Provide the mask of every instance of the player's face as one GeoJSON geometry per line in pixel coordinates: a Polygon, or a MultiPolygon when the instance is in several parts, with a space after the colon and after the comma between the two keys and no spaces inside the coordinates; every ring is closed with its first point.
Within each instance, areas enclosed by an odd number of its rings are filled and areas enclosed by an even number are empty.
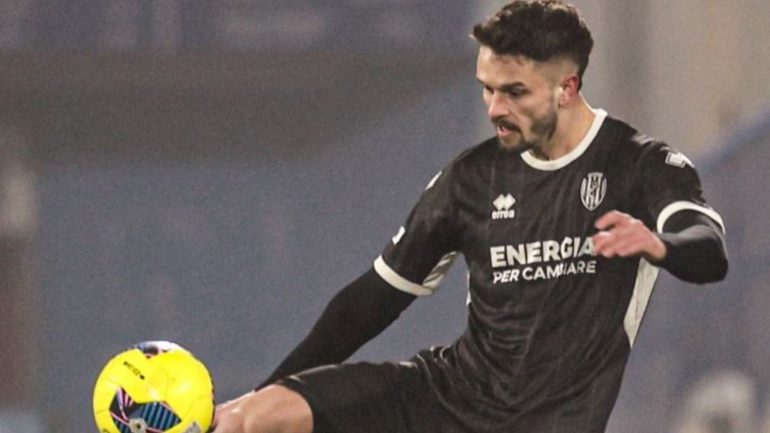
{"type": "Polygon", "coordinates": [[[503,148],[520,152],[533,148],[542,148],[551,138],[556,130],[558,120],[555,87],[538,63],[522,56],[497,55],[489,47],[481,46],[477,61],[477,78],[483,87],[483,97],[488,109],[489,117],[495,127],[500,144],[503,148]]]}

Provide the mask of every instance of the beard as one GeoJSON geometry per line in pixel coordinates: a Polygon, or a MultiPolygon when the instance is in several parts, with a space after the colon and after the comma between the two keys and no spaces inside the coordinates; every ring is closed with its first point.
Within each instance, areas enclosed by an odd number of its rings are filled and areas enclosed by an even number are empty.
{"type": "Polygon", "coordinates": [[[518,132],[518,139],[514,142],[507,141],[498,136],[498,140],[500,145],[503,149],[519,153],[523,153],[532,150],[538,154],[544,143],[552,138],[555,133],[558,123],[557,111],[552,109],[539,118],[535,119],[530,129],[531,137],[526,138],[519,127],[503,119],[492,121],[497,126],[499,125],[511,130],[518,132]]]}
{"type": "Polygon", "coordinates": [[[514,145],[508,142],[503,140],[502,138],[498,138],[499,144],[504,150],[521,154],[526,152],[532,149],[537,146],[537,142],[530,140],[525,140],[522,136],[514,145]]]}

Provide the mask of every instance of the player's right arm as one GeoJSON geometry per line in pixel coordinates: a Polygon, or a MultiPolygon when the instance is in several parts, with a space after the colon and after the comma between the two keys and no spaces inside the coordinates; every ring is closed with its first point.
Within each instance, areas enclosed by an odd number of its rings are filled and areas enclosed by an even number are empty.
{"type": "Polygon", "coordinates": [[[412,303],[416,296],[392,287],[373,268],[338,292],[332,299],[305,339],[298,345],[268,378],[253,391],[217,406],[213,433],[258,433],[264,431],[287,431],[295,433],[308,433],[312,431],[312,414],[307,401],[294,391],[282,386],[269,386],[279,379],[317,366],[339,363],[345,360],[367,342],[383,331],[412,303]]]}
{"type": "Polygon", "coordinates": [[[361,347],[388,327],[414,300],[416,296],[395,288],[385,281],[374,269],[370,270],[338,292],[329,303],[307,336],[263,383],[259,385],[258,389],[268,385],[283,377],[311,368],[323,365],[339,363],[347,359],[361,347]]]}
{"type": "Polygon", "coordinates": [[[289,403],[283,406],[295,408],[288,412],[301,421],[310,415],[305,401],[287,387],[270,385],[287,376],[312,368],[344,361],[362,346],[389,326],[417,297],[432,294],[449,267],[455,254],[454,198],[452,177],[446,172],[434,176],[405,223],[374,263],[374,267],[338,292],[329,303],[306,337],[287,357],[272,374],[252,391],[235,400],[219,405],[215,415],[216,433],[256,433],[273,417],[254,417],[254,413],[273,414],[284,411],[278,408],[266,409],[269,400],[281,400],[289,403]]]}

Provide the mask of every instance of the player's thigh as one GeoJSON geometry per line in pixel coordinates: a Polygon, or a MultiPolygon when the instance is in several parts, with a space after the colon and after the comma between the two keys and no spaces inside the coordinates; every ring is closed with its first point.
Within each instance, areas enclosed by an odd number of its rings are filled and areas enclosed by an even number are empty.
{"type": "Polygon", "coordinates": [[[312,370],[284,379],[281,383],[303,395],[310,406],[313,416],[314,433],[401,433],[412,432],[431,433],[422,427],[426,419],[432,419],[435,412],[435,400],[423,376],[412,363],[386,363],[380,364],[356,363],[324,367],[312,370]]]}

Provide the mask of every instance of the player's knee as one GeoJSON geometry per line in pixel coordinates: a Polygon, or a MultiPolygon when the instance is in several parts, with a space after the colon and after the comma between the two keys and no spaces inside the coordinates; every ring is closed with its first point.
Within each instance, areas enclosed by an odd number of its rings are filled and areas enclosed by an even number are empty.
{"type": "Polygon", "coordinates": [[[254,395],[251,404],[244,408],[244,423],[246,432],[263,433],[312,433],[312,413],[309,405],[301,395],[285,387],[278,385],[272,385],[261,390],[254,395]]]}

